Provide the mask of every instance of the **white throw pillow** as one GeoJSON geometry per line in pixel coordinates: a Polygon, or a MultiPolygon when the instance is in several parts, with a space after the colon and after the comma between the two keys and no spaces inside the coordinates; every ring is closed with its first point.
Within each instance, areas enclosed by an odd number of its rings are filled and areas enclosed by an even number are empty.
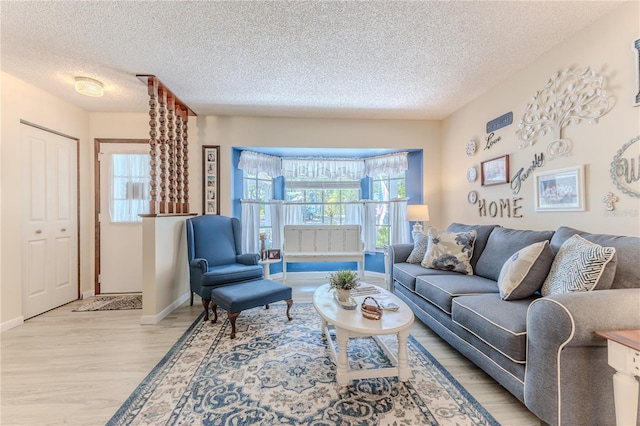
{"type": "Polygon", "coordinates": [[[448,232],[430,227],[427,234],[428,241],[427,250],[421,264],[425,268],[450,271],[471,275],[474,273],[470,261],[473,253],[473,249],[477,232],[474,230],[463,232],[448,232]]]}
{"type": "Polygon", "coordinates": [[[602,289],[610,287],[615,273],[614,269],[610,267],[610,273],[604,273],[608,263],[615,259],[616,252],[614,247],[604,247],[590,242],[577,234],[566,240],[560,248],[555,258],[550,271],[542,287],[541,292],[543,296],[573,292],[590,291],[597,287],[602,289]]]}
{"type": "Polygon", "coordinates": [[[554,259],[554,255],[548,240],[535,243],[523,248],[511,256],[503,265],[498,280],[498,286],[500,291],[500,295],[503,300],[514,300],[528,298],[541,288],[548,274],[554,259]]]}

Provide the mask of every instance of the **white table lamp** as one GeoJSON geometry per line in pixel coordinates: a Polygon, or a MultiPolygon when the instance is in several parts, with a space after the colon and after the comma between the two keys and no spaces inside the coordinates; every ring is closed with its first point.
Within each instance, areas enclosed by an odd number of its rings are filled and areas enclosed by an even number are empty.
{"type": "Polygon", "coordinates": [[[422,234],[423,232],[422,221],[429,221],[429,210],[427,205],[417,204],[419,205],[408,205],[407,212],[407,220],[415,222],[413,226],[412,235],[415,239],[415,234],[422,234]]]}

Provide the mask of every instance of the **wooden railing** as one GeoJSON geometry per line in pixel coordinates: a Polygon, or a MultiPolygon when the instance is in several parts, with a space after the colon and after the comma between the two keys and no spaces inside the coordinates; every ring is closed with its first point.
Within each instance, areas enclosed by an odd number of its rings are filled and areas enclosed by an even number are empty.
{"type": "Polygon", "coordinates": [[[189,213],[189,207],[188,117],[196,115],[192,110],[172,93],[159,79],[152,75],[137,75],[139,79],[147,84],[149,97],[149,120],[150,129],[149,133],[150,157],[150,196],[149,215],[189,213]]]}

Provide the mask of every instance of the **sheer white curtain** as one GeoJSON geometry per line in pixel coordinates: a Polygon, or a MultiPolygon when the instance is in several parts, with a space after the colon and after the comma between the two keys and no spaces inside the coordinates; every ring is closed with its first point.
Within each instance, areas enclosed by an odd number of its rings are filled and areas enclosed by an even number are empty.
{"type": "Polygon", "coordinates": [[[282,201],[276,200],[272,200],[269,205],[268,214],[267,220],[269,220],[271,224],[272,230],[272,248],[277,249],[281,249],[284,235],[284,207],[282,201]]]}
{"type": "Polygon", "coordinates": [[[361,179],[365,177],[364,170],[364,160],[360,159],[324,158],[282,158],[282,175],[286,178],[325,178],[336,179],[338,178],[361,179]]]}
{"type": "Polygon", "coordinates": [[[363,224],[364,234],[363,238],[365,247],[364,248],[365,252],[370,253],[375,253],[376,249],[377,236],[376,231],[376,212],[377,202],[373,201],[367,201],[364,205],[364,217],[363,224]]]}
{"type": "Polygon", "coordinates": [[[303,224],[303,220],[302,209],[301,205],[297,204],[284,204],[284,225],[296,225],[303,224]]]}
{"type": "Polygon", "coordinates": [[[261,172],[266,174],[273,178],[281,176],[281,158],[274,156],[244,150],[241,153],[238,168],[248,174],[256,176],[261,172]]]}
{"type": "Polygon", "coordinates": [[[365,158],[365,174],[372,177],[385,174],[391,175],[395,175],[407,170],[408,168],[407,152],[400,152],[402,153],[397,153],[380,156],[365,158]]]}
{"type": "Polygon", "coordinates": [[[390,200],[389,222],[390,226],[390,245],[396,244],[407,243],[409,242],[409,231],[407,225],[407,199],[399,199],[395,200],[390,200]]]}
{"type": "Polygon", "coordinates": [[[260,204],[250,200],[241,200],[242,210],[242,247],[243,253],[260,253],[259,228],[260,212],[260,204]]]}
{"type": "Polygon", "coordinates": [[[143,221],[138,214],[148,213],[150,196],[150,155],[144,151],[131,150],[112,154],[109,166],[110,183],[111,189],[109,193],[109,217],[111,222],[118,222],[122,223],[143,221]]]}
{"type": "Polygon", "coordinates": [[[362,225],[363,221],[364,202],[360,202],[358,203],[347,203],[345,206],[345,224],[353,224],[362,225]]]}

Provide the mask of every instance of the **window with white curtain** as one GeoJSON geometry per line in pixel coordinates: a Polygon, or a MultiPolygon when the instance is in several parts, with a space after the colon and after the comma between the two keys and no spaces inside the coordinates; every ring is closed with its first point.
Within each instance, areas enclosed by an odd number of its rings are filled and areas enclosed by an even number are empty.
{"type": "Polygon", "coordinates": [[[406,186],[405,171],[394,174],[380,174],[372,178],[372,198],[376,203],[376,248],[380,248],[390,244],[390,200],[392,200],[406,197],[406,186]]]}
{"type": "Polygon", "coordinates": [[[270,245],[272,241],[272,227],[270,217],[269,201],[273,199],[273,180],[267,173],[259,172],[255,175],[249,174],[245,172],[243,180],[243,199],[253,201],[259,203],[259,233],[265,233],[267,248],[271,248],[270,245]]]}
{"type": "Polygon", "coordinates": [[[286,179],[285,184],[285,202],[299,204],[301,211],[302,219],[304,224],[322,224],[329,225],[346,224],[348,203],[358,201],[360,197],[360,180],[342,178],[338,179],[324,178],[307,179],[299,177],[286,179]]]}
{"type": "Polygon", "coordinates": [[[134,222],[141,222],[140,214],[145,214],[149,212],[150,189],[150,154],[128,153],[112,154],[110,171],[111,185],[109,209],[111,222],[121,223],[134,222]]]}

